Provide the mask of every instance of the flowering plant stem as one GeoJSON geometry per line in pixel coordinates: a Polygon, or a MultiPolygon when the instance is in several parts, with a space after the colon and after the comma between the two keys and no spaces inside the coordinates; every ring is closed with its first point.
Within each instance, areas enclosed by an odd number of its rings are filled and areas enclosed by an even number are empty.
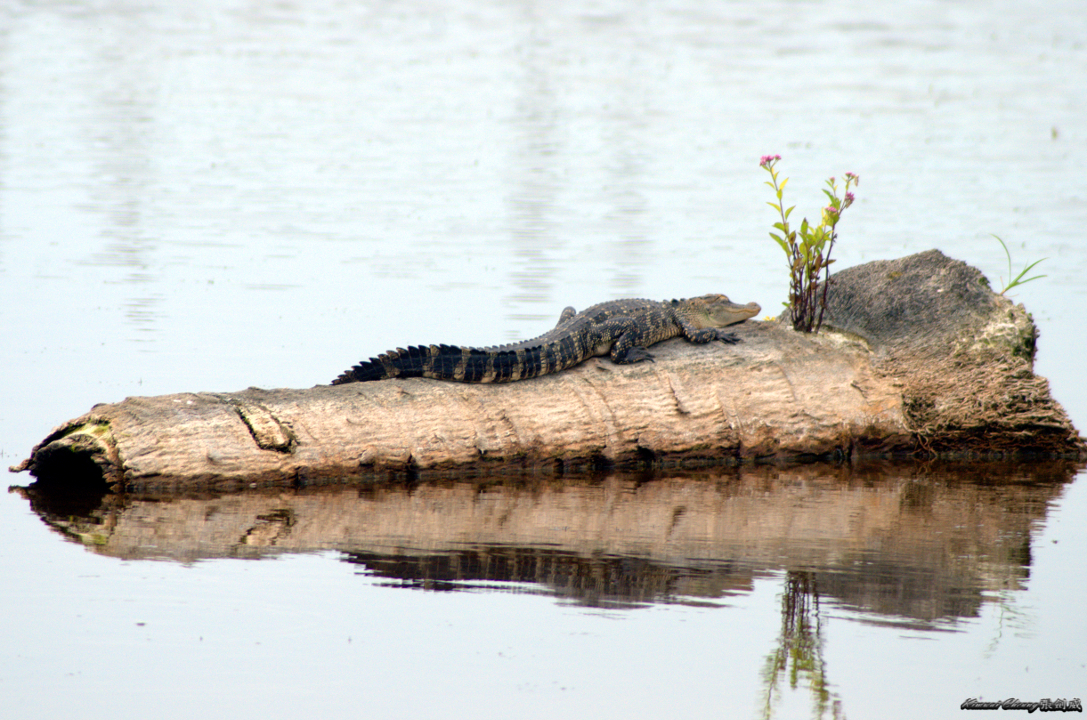
{"type": "Polygon", "coordinates": [[[788,218],[796,206],[785,208],[782,195],[789,178],[780,180],[775,166],[781,159],[779,155],[761,157],[760,166],[771,174],[771,180],[766,182],[775,192],[777,202],[768,202],[779,214],[781,220],[772,226],[778,231],[769,233],[786,255],[790,270],[790,282],[789,301],[783,304],[790,309],[790,318],[795,330],[806,332],[818,331],[821,326],[826,304],[827,292],[831,283],[829,267],[834,261],[830,257],[837,238],[836,227],[843,211],[853,203],[854,197],[849,187],[859,185],[859,177],[853,173],[845,173],[844,194],[839,198],[836,180],[832,176],[826,183],[829,189],[822,190],[830,202],[822,211],[819,225],[810,225],[805,217],[798,229],[792,229],[788,218]]]}

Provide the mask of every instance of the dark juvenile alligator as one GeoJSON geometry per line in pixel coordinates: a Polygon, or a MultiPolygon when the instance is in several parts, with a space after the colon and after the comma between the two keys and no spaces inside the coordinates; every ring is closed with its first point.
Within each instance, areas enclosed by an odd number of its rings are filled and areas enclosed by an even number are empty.
{"type": "Polygon", "coordinates": [[[563,311],[555,328],[537,338],[505,345],[482,348],[436,345],[412,347],[390,351],[355,366],[332,381],[333,385],[398,377],[422,377],[473,383],[497,383],[518,381],[565,370],[591,357],[609,354],[614,363],[634,363],[653,359],[646,347],[680,335],[695,343],[706,343],[717,340],[732,344],[740,340],[732,333],[723,332],[720,328],[741,322],[757,314],[761,309],[758,304],[737,305],[723,295],[707,295],[690,299],[658,302],[644,299],[626,299],[600,303],[578,313],[570,306],[563,311]]]}

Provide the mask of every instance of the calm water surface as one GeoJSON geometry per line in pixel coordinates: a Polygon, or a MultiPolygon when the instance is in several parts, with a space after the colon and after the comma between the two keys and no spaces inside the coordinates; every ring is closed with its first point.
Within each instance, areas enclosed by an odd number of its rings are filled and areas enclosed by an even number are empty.
{"type": "MultiPolygon", "coordinates": [[[[492,344],[540,334],[562,310],[619,296],[678,297],[717,291],[773,311],[787,291],[758,156],[779,152],[797,214],[817,214],[823,178],[860,173],[858,200],[841,223],[840,266],[936,248],[980,267],[998,286],[1009,274],[994,232],[1010,244],[1017,269],[1040,257],[1046,278],[1013,291],[1042,329],[1037,366],[1081,430],[1087,425],[1087,384],[1083,383],[1087,202],[1087,16],[1074,1],[1049,2],[1044,12],[1013,2],[528,2],[5,2],[0,20],[0,456],[14,465],[54,426],[102,402],[181,391],[313,386],[383,349],[416,343],[492,344]]],[[[533,479],[224,497],[95,499],[72,507],[19,491],[0,499],[4,717],[26,718],[107,712],[116,717],[408,717],[960,717],[962,700],[1087,696],[1087,625],[1084,621],[1087,485],[1074,467],[893,467],[571,478],[560,486],[533,479]]]]}

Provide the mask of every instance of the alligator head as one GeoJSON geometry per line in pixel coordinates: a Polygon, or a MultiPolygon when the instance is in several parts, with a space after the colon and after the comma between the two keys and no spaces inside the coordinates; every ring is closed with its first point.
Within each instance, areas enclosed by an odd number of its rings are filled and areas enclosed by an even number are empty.
{"type": "Polygon", "coordinates": [[[701,328],[719,328],[741,322],[758,314],[762,310],[759,304],[753,302],[743,305],[731,302],[727,296],[719,294],[714,294],[689,299],[687,319],[693,324],[701,328]]]}

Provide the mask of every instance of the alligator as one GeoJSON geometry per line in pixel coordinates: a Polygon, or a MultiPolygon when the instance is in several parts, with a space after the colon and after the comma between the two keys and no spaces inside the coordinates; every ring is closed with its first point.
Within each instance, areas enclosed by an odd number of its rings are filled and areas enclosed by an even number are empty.
{"type": "Polygon", "coordinates": [[[480,348],[445,345],[415,346],[393,350],[354,366],[332,381],[332,385],[392,378],[422,377],[470,383],[500,383],[524,380],[562,371],[593,357],[609,354],[613,362],[620,364],[654,361],[647,346],[681,335],[691,342],[701,344],[716,340],[731,344],[741,340],[736,335],[719,329],[755,316],[761,309],[757,303],[735,304],[724,295],[714,294],[689,299],[657,301],[642,299],[623,299],[600,303],[578,313],[571,307],[564,308],[554,329],[533,339],[497,346],[480,348]]]}

